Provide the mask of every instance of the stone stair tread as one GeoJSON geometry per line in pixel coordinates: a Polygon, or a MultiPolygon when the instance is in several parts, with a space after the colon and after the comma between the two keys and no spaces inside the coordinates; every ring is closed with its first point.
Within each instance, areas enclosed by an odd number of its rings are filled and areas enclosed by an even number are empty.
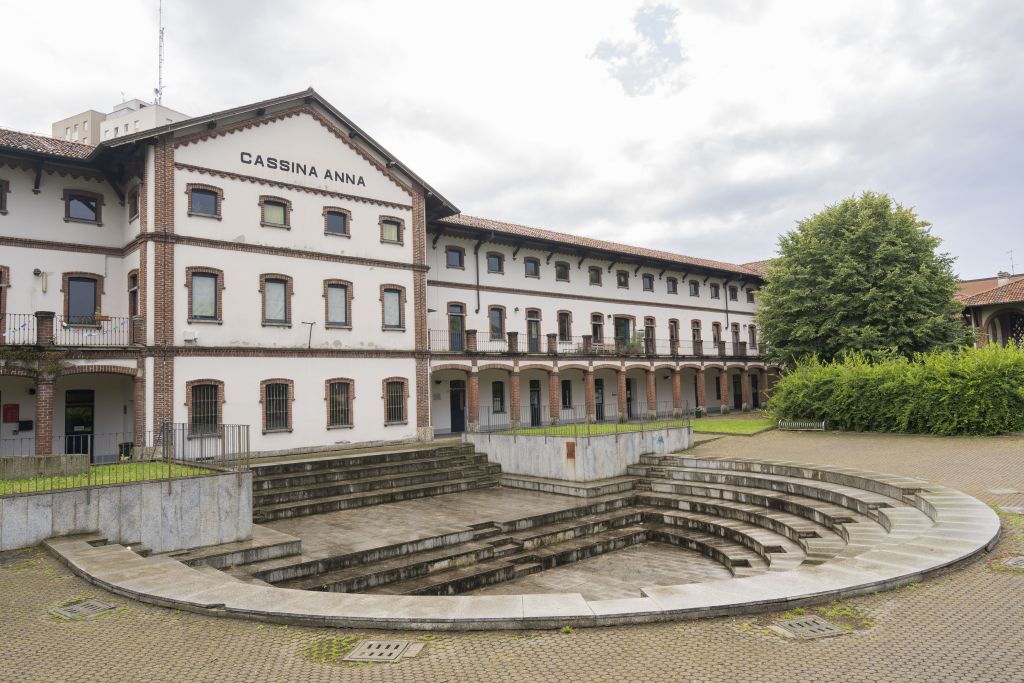
{"type": "Polygon", "coordinates": [[[296,468],[313,467],[332,462],[345,462],[352,464],[367,462],[385,462],[391,460],[399,461],[419,456],[426,451],[436,455],[466,454],[475,452],[472,444],[457,444],[425,448],[418,446],[411,446],[407,448],[350,453],[337,450],[328,450],[303,454],[306,457],[286,456],[275,456],[256,458],[251,462],[250,467],[256,474],[261,470],[283,467],[296,468]]]}
{"type": "MultiPolygon", "coordinates": [[[[381,488],[398,488],[386,485],[397,481],[412,480],[423,477],[435,481],[442,481],[456,479],[468,474],[483,474],[477,466],[471,465],[454,468],[440,468],[426,471],[403,474],[399,476],[391,475],[369,478],[350,480],[342,480],[264,490],[254,491],[254,500],[270,497],[305,492],[328,491],[349,486],[369,487],[373,491],[375,486],[381,488]]],[[[303,499],[307,500],[316,499],[314,497],[303,499]]]]}
{"type": "Polygon", "coordinates": [[[433,456],[383,463],[354,466],[342,463],[333,466],[315,470],[303,470],[261,475],[254,475],[253,483],[273,483],[292,479],[307,478],[322,479],[327,476],[336,475],[345,475],[357,479],[364,478],[365,473],[382,470],[392,473],[403,473],[409,471],[420,471],[416,467],[429,464],[434,466],[423,470],[437,469],[449,465],[477,465],[484,466],[486,456],[478,455],[471,456],[463,455],[441,457],[433,456]]]}
{"type": "Polygon", "coordinates": [[[205,546],[184,551],[168,553],[170,557],[185,564],[191,564],[214,557],[256,549],[300,543],[300,539],[290,535],[255,523],[252,528],[253,532],[252,538],[219,545],[205,546]]]}

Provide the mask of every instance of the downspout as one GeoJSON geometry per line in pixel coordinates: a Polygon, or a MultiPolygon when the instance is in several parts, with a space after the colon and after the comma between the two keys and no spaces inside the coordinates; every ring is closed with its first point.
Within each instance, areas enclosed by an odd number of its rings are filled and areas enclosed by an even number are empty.
{"type": "Polygon", "coordinates": [[[729,311],[729,293],[728,289],[730,280],[726,279],[723,286],[723,290],[722,295],[725,302],[725,330],[731,330],[730,326],[729,311]]]}
{"type": "Polygon", "coordinates": [[[475,277],[476,303],[475,315],[479,313],[481,304],[480,283],[479,260],[479,248],[481,243],[479,240],[474,247],[475,277]]]}

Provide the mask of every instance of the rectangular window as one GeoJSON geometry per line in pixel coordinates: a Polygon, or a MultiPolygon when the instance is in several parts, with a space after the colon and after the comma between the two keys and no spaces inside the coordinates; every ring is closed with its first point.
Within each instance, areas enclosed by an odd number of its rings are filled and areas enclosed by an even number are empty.
{"type": "Polygon", "coordinates": [[[128,315],[133,317],[138,315],[138,298],[139,276],[135,273],[130,273],[128,280],[128,315]]]}
{"type": "Polygon", "coordinates": [[[399,290],[393,289],[385,289],[383,293],[383,326],[386,328],[402,328],[401,302],[401,294],[399,290]]]}
{"type": "Polygon", "coordinates": [[[564,409],[571,409],[573,405],[572,394],[572,384],[571,380],[561,380],[561,407],[564,409]]]}
{"type": "Polygon", "coordinates": [[[216,433],[219,420],[218,386],[213,384],[198,384],[191,387],[191,409],[190,432],[194,434],[209,434],[216,433]]]}
{"type": "Polygon", "coordinates": [[[644,291],[654,291],[654,276],[650,274],[642,274],[642,287],[644,291]]]}
{"type": "Polygon", "coordinates": [[[448,268],[464,268],[464,252],[462,249],[454,247],[446,247],[446,264],[448,268]]]}
{"type": "Polygon", "coordinates": [[[495,273],[499,274],[503,273],[503,255],[496,253],[489,253],[487,256],[487,269],[488,273],[495,273]]]}
{"type": "Polygon", "coordinates": [[[267,224],[281,226],[287,226],[287,212],[285,204],[273,201],[264,201],[262,205],[262,223],[267,224]]]}
{"type": "Polygon", "coordinates": [[[753,290],[747,290],[746,295],[746,299],[747,303],[754,303],[755,301],[755,295],[753,290]]]}
{"type": "Polygon", "coordinates": [[[265,386],[265,401],[264,405],[265,417],[265,427],[266,431],[290,430],[290,423],[288,405],[288,383],[270,383],[265,386]]]}
{"type": "Polygon", "coordinates": [[[602,285],[602,271],[600,267],[591,266],[588,271],[589,273],[589,283],[592,285],[602,285]]]}
{"type": "Polygon", "coordinates": [[[617,271],[616,276],[616,283],[618,288],[629,289],[629,275],[627,271],[617,271]]]}
{"type": "Polygon", "coordinates": [[[540,263],[538,259],[534,258],[524,258],[525,277],[540,278],[540,263]]]}
{"type": "Polygon", "coordinates": [[[555,265],[555,270],[556,280],[568,282],[570,279],[570,268],[568,263],[562,262],[557,262],[555,265]]]}
{"type": "Polygon", "coordinates": [[[193,273],[191,284],[192,308],[190,318],[197,319],[217,320],[218,316],[217,303],[217,276],[212,274],[198,273],[193,273]]]}
{"type": "Polygon", "coordinates": [[[92,196],[70,193],[67,200],[68,204],[67,210],[69,219],[90,222],[99,222],[99,201],[96,197],[92,196]]]}
{"type": "Polygon", "coordinates": [[[218,196],[216,192],[210,190],[200,189],[192,189],[190,197],[190,214],[206,216],[218,216],[218,196]]]}
{"type": "Polygon", "coordinates": [[[700,283],[696,280],[690,280],[688,284],[689,286],[689,295],[693,297],[698,297],[700,293],[700,283]]]}
{"type": "Polygon", "coordinates": [[[720,286],[717,284],[710,284],[710,298],[715,299],[720,299],[720,286]]]}
{"type": "Polygon", "coordinates": [[[558,329],[559,341],[566,342],[570,341],[571,337],[571,313],[562,311],[558,315],[558,329]]]}
{"type": "Polygon", "coordinates": [[[406,421],[405,410],[404,383],[399,381],[390,381],[386,383],[386,420],[387,424],[402,423],[406,421]]]}
{"type": "Polygon", "coordinates": [[[287,284],[284,280],[266,279],[264,283],[264,323],[289,323],[287,300],[287,284]]]}
{"type": "Polygon", "coordinates": [[[127,200],[128,202],[128,208],[129,222],[137,218],[139,213],[139,194],[136,189],[129,193],[127,200]]]}
{"type": "Polygon", "coordinates": [[[331,235],[348,236],[349,232],[348,223],[348,216],[344,213],[336,211],[328,211],[325,215],[325,233],[331,235]]]}
{"type": "Polygon", "coordinates": [[[491,308],[489,312],[489,321],[490,337],[492,340],[497,339],[501,339],[505,336],[504,310],[500,308],[491,308]]]}
{"type": "Polygon", "coordinates": [[[603,315],[599,314],[593,314],[591,319],[592,321],[592,343],[599,344],[603,343],[603,315]]]}
{"type": "Polygon", "coordinates": [[[729,301],[738,301],[738,288],[735,286],[729,286],[728,290],[729,296],[729,301]]]}
{"type": "Polygon", "coordinates": [[[333,382],[329,384],[328,399],[328,427],[352,427],[351,397],[351,385],[347,382],[333,382]]]}
{"type": "Polygon", "coordinates": [[[500,381],[496,381],[492,383],[492,413],[505,413],[504,383],[500,381]]]}
{"type": "Polygon", "coordinates": [[[334,326],[349,326],[348,296],[348,286],[343,284],[330,284],[327,289],[327,324],[334,326]]]}
{"type": "Polygon", "coordinates": [[[392,220],[385,220],[381,222],[381,242],[401,243],[401,226],[399,222],[392,220]]]}
{"type": "Polygon", "coordinates": [[[77,277],[70,277],[68,281],[67,304],[68,308],[67,324],[90,325],[96,323],[96,314],[99,307],[97,281],[91,278],[77,277]]]}
{"type": "Polygon", "coordinates": [[[672,294],[677,294],[678,288],[678,282],[676,278],[671,277],[667,279],[667,293],[672,294]]]}

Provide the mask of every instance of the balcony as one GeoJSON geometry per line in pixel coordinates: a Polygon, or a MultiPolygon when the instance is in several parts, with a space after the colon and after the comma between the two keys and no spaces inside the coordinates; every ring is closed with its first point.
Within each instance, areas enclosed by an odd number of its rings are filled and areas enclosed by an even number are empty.
{"type": "Polygon", "coordinates": [[[74,347],[123,347],[137,343],[138,331],[131,318],[100,315],[81,317],[71,317],[45,312],[31,313],[7,313],[0,317],[0,345],[28,345],[74,347]]]}
{"type": "Polygon", "coordinates": [[[561,338],[555,333],[532,337],[518,332],[508,332],[499,338],[478,334],[476,330],[457,331],[441,330],[429,330],[430,352],[437,354],[482,354],[505,355],[536,354],[548,356],[576,356],[597,357],[604,356],[658,358],[739,358],[758,357],[763,349],[748,346],[747,342],[711,342],[668,339],[655,339],[638,336],[629,338],[615,337],[596,338],[589,335],[561,338]]]}

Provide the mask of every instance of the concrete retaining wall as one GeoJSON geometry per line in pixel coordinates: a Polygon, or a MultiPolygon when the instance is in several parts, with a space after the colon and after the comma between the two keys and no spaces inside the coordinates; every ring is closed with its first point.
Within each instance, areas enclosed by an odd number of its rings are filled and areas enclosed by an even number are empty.
{"type": "Polygon", "coordinates": [[[36,545],[46,538],[78,533],[99,533],[113,543],[146,545],[154,552],[165,552],[248,539],[252,534],[252,500],[251,473],[246,472],[173,479],[171,495],[166,481],[154,481],[4,497],[0,497],[0,551],[36,545]]]}
{"type": "Polygon", "coordinates": [[[642,432],[632,432],[586,437],[558,437],[502,435],[486,433],[465,433],[462,438],[466,442],[473,443],[478,452],[485,453],[490,461],[501,465],[502,472],[578,482],[593,481],[624,475],[628,466],[638,463],[641,455],[674,453],[693,447],[692,427],[676,427],[642,432]],[[569,457],[569,444],[575,444],[575,457],[569,457]]]}
{"type": "Polygon", "coordinates": [[[0,457],[0,479],[22,479],[38,477],[63,476],[70,476],[87,473],[90,466],[90,458],[88,454],[63,454],[65,455],[25,456],[6,456],[0,457]]]}

